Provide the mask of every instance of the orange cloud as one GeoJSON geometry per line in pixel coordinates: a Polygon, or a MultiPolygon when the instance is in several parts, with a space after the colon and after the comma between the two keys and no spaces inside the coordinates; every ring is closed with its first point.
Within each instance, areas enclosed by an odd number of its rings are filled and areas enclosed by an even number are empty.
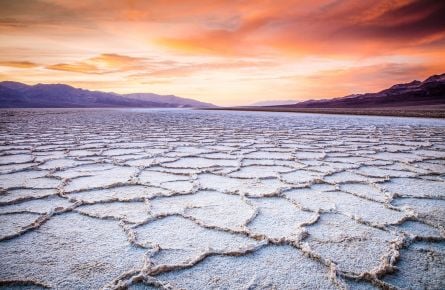
{"type": "Polygon", "coordinates": [[[0,66],[16,68],[34,68],[39,66],[39,65],[33,62],[27,61],[0,61],[0,66]]]}
{"type": "Polygon", "coordinates": [[[239,26],[230,28],[212,29],[202,24],[189,34],[160,38],[155,42],[170,48],[189,53],[199,54],[203,53],[224,55],[231,54],[256,54],[272,50],[297,55],[307,54],[332,55],[366,55],[374,53],[383,54],[410,46],[424,45],[438,39],[444,39],[445,23],[445,3],[440,1],[403,1],[383,1],[339,1],[321,4],[311,10],[304,11],[304,8],[293,1],[280,1],[277,5],[268,2],[270,9],[262,9],[261,4],[256,6],[252,4],[252,11],[239,15],[239,26]],[[282,10],[287,7],[291,10],[282,10]]]}
{"type": "Polygon", "coordinates": [[[182,77],[191,75],[195,73],[204,72],[216,71],[233,70],[238,70],[242,68],[253,68],[270,67],[272,64],[269,62],[261,62],[243,61],[238,61],[217,62],[209,63],[199,63],[186,65],[174,66],[158,70],[154,70],[150,72],[134,75],[131,77],[182,77]]]}
{"type": "Polygon", "coordinates": [[[60,64],[50,65],[46,67],[47,69],[54,70],[72,72],[80,73],[93,74],[97,74],[106,73],[102,71],[99,68],[94,65],[86,63],[80,62],[81,63],[66,64],[62,63],[60,64]]]}
{"type": "Polygon", "coordinates": [[[55,70],[73,72],[89,74],[105,74],[109,73],[126,71],[139,70],[145,68],[147,63],[147,59],[115,54],[102,54],[95,57],[90,58],[84,61],[73,63],[64,63],[49,65],[45,68],[52,70],[55,70]]]}
{"type": "Polygon", "coordinates": [[[136,69],[141,68],[143,64],[148,60],[144,58],[132,57],[124,55],[112,54],[102,54],[100,55],[92,58],[88,61],[95,63],[101,64],[109,67],[122,69],[127,70],[136,69]]]}

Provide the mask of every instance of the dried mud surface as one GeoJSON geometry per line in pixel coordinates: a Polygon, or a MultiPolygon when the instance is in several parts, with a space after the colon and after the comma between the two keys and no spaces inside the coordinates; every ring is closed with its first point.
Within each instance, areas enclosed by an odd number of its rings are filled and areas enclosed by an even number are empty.
{"type": "Polygon", "coordinates": [[[0,289],[288,289],[445,289],[445,122],[441,120],[423,119],[245,112],[173,110],[76,110],[72,109],[34,110],[0,110],[0,289]]]}

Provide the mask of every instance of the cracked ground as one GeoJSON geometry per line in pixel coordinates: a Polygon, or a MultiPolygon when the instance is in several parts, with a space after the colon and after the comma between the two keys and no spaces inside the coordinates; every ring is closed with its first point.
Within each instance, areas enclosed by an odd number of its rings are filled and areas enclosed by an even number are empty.
{"type": "Polygon", "coordinates": [[[56,109],[52,110],[0,110],[0,288],[9,289],[100,289],[445,289],[445,124],[443,120],[298,114],[178,110],[95,110],[56,109]]]}

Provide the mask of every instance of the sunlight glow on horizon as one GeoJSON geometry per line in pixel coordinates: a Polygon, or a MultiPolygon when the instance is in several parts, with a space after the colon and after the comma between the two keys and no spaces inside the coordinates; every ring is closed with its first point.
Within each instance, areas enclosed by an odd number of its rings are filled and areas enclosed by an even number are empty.
{"type": "Polygon", "coordinates": [[[172,0],[136,1],[101,0],[89,1],[41,0],[20,1],[0,0],[0,80],[20,81],[28,84],[45,83],[63,83],[87,89],[124,93],[149,92],[161,94],[173,94],[219,105],[245,105],[261,101],[287,99],[301,100],[338,97],[356,93],[375,92],[397,83],[424,79],[430,75],[445,72],[445,2],[416,0],[378,1],[289,0],[277,1],[266,0],[252,1],[172,0]]]}

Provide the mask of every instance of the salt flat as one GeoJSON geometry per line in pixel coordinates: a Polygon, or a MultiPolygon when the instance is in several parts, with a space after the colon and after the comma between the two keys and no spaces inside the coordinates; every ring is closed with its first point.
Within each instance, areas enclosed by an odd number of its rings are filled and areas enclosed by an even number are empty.
{"type": "Polygon", "coordinates": [[[445,289],[445,120],[279,113],[176,110],[24,109],[0,111],[0,288],[115,289],[377,289],[445,289]]]}

